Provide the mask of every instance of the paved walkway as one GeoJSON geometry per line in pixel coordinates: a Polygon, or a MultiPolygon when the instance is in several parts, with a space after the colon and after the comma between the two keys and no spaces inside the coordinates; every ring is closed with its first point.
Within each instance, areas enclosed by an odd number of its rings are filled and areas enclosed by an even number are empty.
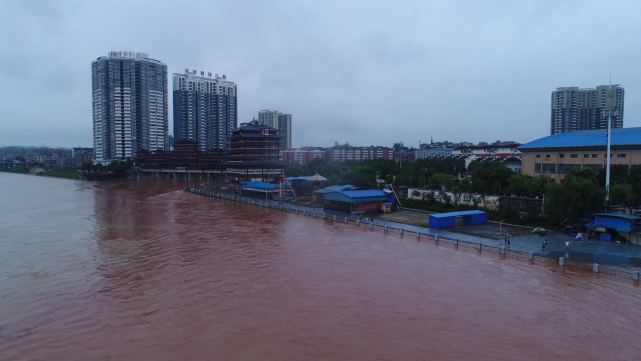
{"type": "MultiPolygon", "coordinates": [[[[553,258],[564,257],[569,260],[586,263],[613,264],[611,265],[641,267],[641,246],[626,245],[614,242],[593,240],[577,241],[572,237],[562,233],[549,231],[546,236],[532,234],[510,238],[511,242],[509,250],[527,253],[531,251],[535,254],[553,258]],[[542,254],[542,244],[544,239],[548,241],[547,248],[544,254],[542,254]],[[566,241],[571,243],[566,251],[566,241]]],[[[496,240],[431,228],[417,226],[374,218],[370,218],[365,215],[361,216],[329,211],[322,209],[284,203],[282,207],[288,209],[331,218],[335,217],[339,220],[354,222],[358,219],[362,226],[369,226],[369,222],[382,227],[387,226],[394,229],[401,229],[405,232],[419,233],[427,235],[443,237],[488,246],[499,248],[505,246],[503,239],[496,240]]],[[[236,197],[250,203],[265,204],[269,207],[280,207],[277,201],[238,196],[226,190],[222,191],[216,185],[198,189],[207,192],[218,192],[223,195],[236,197]]]]}

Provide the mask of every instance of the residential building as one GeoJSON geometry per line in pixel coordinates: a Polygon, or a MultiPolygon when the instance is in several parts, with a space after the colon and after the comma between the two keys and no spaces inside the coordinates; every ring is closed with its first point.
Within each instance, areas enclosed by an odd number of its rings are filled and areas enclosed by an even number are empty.
{"type": "Polygon", "coordinates": [[[393,159],[393,149],[388,147],[376,146],[362,147],[348,145],[350,144],[339,145],[337,142],[334,147],[330,147],[327,151],[327,161],[334,161],[343,162],[347,160],[365,161],[366,160],[384,159],[389,160],[393,159]]]}
{"type": "MultiPolygon", "coordinates": [[[[597,173],[606,167],[607,129],[597,130],[580,131],[553,135],[538,139],[520,146],[519,149],[522,153],[523,172],[529,175],[535,176],[546,174],[550,176],[552,182],[560,182],[570,170],[590,168],[597,173]]],[[[635,128],[620,128],[611,130],[611,151],[610,160],[612,165],[641,165],[641,127],[635,128]]]]}
{"type": "Polygon", "coordinates": [[[86,162],[92,161],[94,158],[94,149],[92,148],[75,147],[73,150],[73,163],[74,167],[79,168],[86,162]]]}
{"type": "Polygon", "coordinates": [[[282,137],[280,141],[280,149],[292,149],[292,114],[279,114],[278,118],[279,120],[279,133],[282,137]]]}
{"type": "Polygon", "coordinates": [[[277,129],[281,138],[279,145],[281,150],[292,148],[292,141],[291,139],[292,133],[291,129],[292,125],[292,115],[281,113],[275,110],[262,110],[258,112],[258,123],[264,125],[277,129]]]}
{"type": "Polygon", "coordinates": [[[133,158],[142,149],[151,150],[168,149],[168,110],[167,65],[157,60],[150,59],[147,54],[124,51],[112,51],[106,56],[100,57],[92,62],[93,126],[94,147],[96,160],[106,162],[116,159],[133,158]]]}
{"type": "Polygon", "coordinates": [[[173,74],[173,98],[174,132],[175,141],[197,141],[201,151],[216,149],[222,149],[229,152],[231,141],[231,133],[237,126],[237,84],[227,80],[225,75],[219,77],[217,73],[213,78],[209,72],[206,78],[204,70],[199,73],[195,70],[186,69],[184,74],[173,74]]]}
{"type": "Polygon", "coordinates": [[[611,114],[611,128],[622,128],[624,115],[624,88],[617,84],[612,86],[602,85],[595,88],[561,87],[551,93],[551,122],[550,135],[573,131],[586,130],[607,129],[609,111],[611,114]]]}
{"type": "Polygon", "coordinates": [[[454,148],[443,145],[436,145],[422,144],[420,149],[414,149],[415,159],[422,159],[440,157],[447,157],[452,155],[454,148]]]}
{"type": "Polygon", "coordinates": [[[518,149],[519,143],[511,142],[505,145],[499,143],[484,145],[460,146],[453,149],[451,153],[452,156],[468,156],[472,155],[478,158],[504,158],[517,156],[521,156],[521,151],[518,149]]]}
{"type": "Polygon", "coordinates": [[[318,148],[304,147],[299,149],[288,149],[280,151],[280,160],[290,164],[299,163],[297,164],[305,165],[314,159],[320,158],[321,159],[327,160],[327,150],[323,148],[318,148]]]}
{"type": "Polygon", "coordinates": [[[279,148],[280,136],[277,129],[264,125],[260,124],[255,119],[249,123],[242,123],[239,128],[233,131],[231,141],[231,147],[228,158],[227,167],[227,179],[233,182],[256,181],[271,182],[284,176],[284,170],[287,164],[279,160],[279,148]]]}

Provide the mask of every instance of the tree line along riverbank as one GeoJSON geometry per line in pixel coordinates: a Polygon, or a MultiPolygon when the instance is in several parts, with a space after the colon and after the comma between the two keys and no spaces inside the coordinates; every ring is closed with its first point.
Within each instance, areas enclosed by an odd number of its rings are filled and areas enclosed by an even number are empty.
{"type": "MultiPolygon", "coordinates": [[[[364,188],[369,188],[381,182],[420,189],[430,189],[437,193],[443,191],[512,197],[545,198],[544,209],[534,207],[526,212],[520,211],[515,202],[505,201],[498,203],[498,210],[487,210],[490,219],[531,226],[558,227],[565,220],[570,220],[582,215],[605,211],[607,206],[618,205],[629,207],[638,207],[641,203],[641,165],[631,167],[618,165],[611,166],[611,182],[609,200],[606,204],[605,171],[596,173],[591,169],[574,169],[568,172],[562,184],[550,183],[550,177],[545,174],[532,176],[522,173],[516,173],[497,160],[479,160],[472,162],[466,169],[464,160],[452,158],[435,159],[421,159],[401,165],[392,160],[383,160],[330,162],[317,158],[304,165],[294,164],[285,169],[286,176],[292,177],[318,173],[329,179],[326,185],[351,184],[364,188]]],[[[444,196],[443,199],[402,200],[403,206],[434,212],[444,212],[473,209],[484,209],[479,205],[473,207],[459,204],[453,199],[444,196]]]]}

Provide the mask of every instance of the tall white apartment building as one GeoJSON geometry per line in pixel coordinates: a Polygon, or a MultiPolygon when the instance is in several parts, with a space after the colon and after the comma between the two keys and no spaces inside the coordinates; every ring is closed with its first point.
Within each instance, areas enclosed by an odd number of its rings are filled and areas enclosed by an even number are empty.
{"type": "Polygon", "coordinates": [[[237,126],[237,84],[227,80],[225,75],[212,77],[209,71],[207,78],[202,70],[199,74],[196,70],[190,71],[186,69],[185,74],[173,74],[173,102],[174,124],[174,136],[176,142],[185,140],[198,141],[200,150],[221,149],[229,152],[232,132],[237,126]]]}
{"type": "Polygon", "coordinates": [[[611,111],[611,128],[623,128],[624,102],[625,93],[624,88],[619,85],[601,85],[594,88],[560,87],[551,93],[551,113],[550,134],[552,135],[571,131],[588,130],[607,129],[608,115],[611,111]]]}
{"type": "Polygon", "coordinates": [[[279,135],[282,137],[279,143],[279,147],[281,150],[288,149],[292,149],[292,114],[286,114],[273,110],[262,110],[258,112],[258,122],[263,125],[266,125],[279,130],[279,135]]]}
{"type": "Polygon", "coordinates": [[[119,159],[133,158],[140,150],[168,150],[168,108],[167,65],[157,60],[150,59],[147,54],[124,51],[112,51],[106,56],[100,57],[92,62],[92,89],[93,121],[95,160],[100,161],[109,161],[119,159]]]}

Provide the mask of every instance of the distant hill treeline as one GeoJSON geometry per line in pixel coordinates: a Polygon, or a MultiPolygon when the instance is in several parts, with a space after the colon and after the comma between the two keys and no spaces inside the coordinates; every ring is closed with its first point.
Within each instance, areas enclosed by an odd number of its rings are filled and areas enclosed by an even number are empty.
{"type": "Polygon", "coordinates": [[[25,151],[42,150],[62,150],[71,152],[73,148],[60,147],[56,148],[44,146],[0,146],[0,152],[13,153],[25,151]]]}

